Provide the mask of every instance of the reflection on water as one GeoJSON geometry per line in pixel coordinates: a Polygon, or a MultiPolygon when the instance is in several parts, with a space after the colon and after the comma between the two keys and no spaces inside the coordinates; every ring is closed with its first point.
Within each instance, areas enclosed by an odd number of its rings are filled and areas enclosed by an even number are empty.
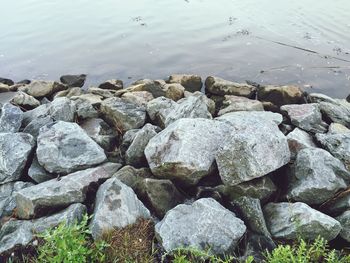
{"type": "Polygon", "coordinates": [[[197,73],[204,77],[211,74],[237,81],[249,80],[263,83],[311,85],[314,91],[320,91],[336,97],[343,97],[350,93],[350,2],[346,0],[314,0],[292,1],[270,0],[131,0],[101,0],[97,1],[83,0],[1,0],[2,17],[0,24],[0,76],[8,77],[18,80],[25,78],[57,79],[62,73],[89,73],[89,84],[94,84],[109,78],[120,78],[127,82],[142,78],[163,78],[172,73],[197,73]]]}

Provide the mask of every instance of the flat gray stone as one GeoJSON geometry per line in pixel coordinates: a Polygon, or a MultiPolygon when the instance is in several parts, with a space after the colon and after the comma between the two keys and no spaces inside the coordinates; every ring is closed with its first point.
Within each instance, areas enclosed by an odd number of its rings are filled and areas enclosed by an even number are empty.
{"type": "Polygon", "coordinates": [[[7,103],[2,106],[0,113],[0,133],[7,133],[5,132],[13,133],[18,132],[21,126],[23,117],[23,113],[20,109],[20,108],[9,103],[7,103]]]}
{"type": "Polygon", "coordinates": [[[211,198],[204,198],[196,201],[190,205],[181,204],[169,211],[165,216],[163,220],[156,224],[155,229],[157,238],[167,252],[181,248],[194,248],[204,250],[210,247],[210,252],[214,254],[226,254],[232,252],[247,229],[242,220],[236,217],[235,214],[221,206],[218,202],[211,198]]]}
{"type": "Polygon", "coordinates": [[[270,203],[263,208],[266,222],[270,232],[274,238],[279,239],[294,240],[300,237],[309,240],[314,240],[319,236],[329,241],[337,237],[341,230],[341,226],[339,222],[331,217],[320,212],[310,207],[306,204],[298,202],[296,203],[270,203]]]}
{"type": "Polygon", "coordinates": [[[40,133],[37,140],[37,148],[36,152],[39,163],[50,173],[61,173],[65,174],[90,167],[106,161],[106,156],[102,148],[86,134],[86,133],[78,124],[60,121],[51,125],[47,125],[40,129],[40,133]]]}
{"type": "Polygon", "coordinates": [[[58,208],[66,207],[74,203],[81,203],[85,201],[89,188],[98,184],[109,178],[120,168],[120,164],[106,163],[106,164],[96,167],[73,173],[59,179],[53,179],[31,187],[18,191],[16,197],[18,217],[24,219],[36,218],[48,214],[49,212],[58,208]]]}
{"type": "Polygon", "coordinates": [[[148,210],[137,197],[133,190],[131,188],[124,184],[116,178],[111,178],[101,185],[96,195],[95,207],[92,220],[91,219],[90,228],[91,232],[94,239],[100,239],[104,234],[108,234],[109,231],[112,231],[116,228],[122,228],[135,223],[140,218],[150,218],[150,213],[148,210]]]}

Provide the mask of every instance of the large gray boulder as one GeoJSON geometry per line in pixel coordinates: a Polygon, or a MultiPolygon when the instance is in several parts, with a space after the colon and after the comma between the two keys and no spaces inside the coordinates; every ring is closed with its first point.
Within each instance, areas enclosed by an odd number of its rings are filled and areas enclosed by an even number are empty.
{"type": "Polygon", "coordinates": [[[102,148],[86,134],[86,133],[78,124],[60,121],[54,124],[41,128],[37,141],[37,157],[40,164],[50,173],[61,173],[65,174],[99,164],[106,160],[106,156],[102,148]]]}
{"type": "Polygon", "coordinates": [[[338,133],[332,133],[328,132],[327,134],[317,134],[316,137],[323,147],[327,150],[334,156],[343,162],[349,172],[350,170],[350,132],[338,133]]]}
{"type": "Polygon", "coordinates": [[[125,154],[125,159],[126,163],[135,167],[140,167],[147,163],[144,151],[150,139],[157,135],[159,128],[150,124],[146,124],[143,128],[136,132],[130,145],[126,151],[125,154]]]}
{"type": "Polygon", "coordinates": [[[304,131],[298,128],[296,128],[286,136],[288,141],[289,148],[293,159],[296,158],[297,155],[299,151],[305,148],[309,148],[316,147],[316,146],[311,135],[304,131]]]}
{"type": "Polygon", "coordinates": [[[229,127],[226,123],[205,119],[198,118],[194,119],[184,118],[186,119],[180,119],[171,124],[165,129],[152,138],[145,149],[145,155],[153,174],[158,178],[175,179],[182,181],[189,184],[196,184],[200,179],[209,174],[213,166],[216,151],[223,140],[224,135],[229,131],[229,127]]]}
{"type": "Polygon", "coordinates": [[[169,211],[165,216],[163,220],[156,224],[155,229],[157,238],[166,251],[170,251],[181,248],[194,248],[204,250],[209,247],[211,253],[218,254],[226,254],[232,252],[247,229],[242,220],[236,217],[235,214],[221,206],[218,202],[211,198],[204,198],[196,201],[190,205],[181,204],[169,211]]]}
{"type": "Polygon", "coordinates": [[[13,133],[18,132],[21,126],[23,117],[23,112],[18,107],[13,105],[9,103],[7,103],[2,106],[0,113],[0,133],[7,133],[5,132],[13,133]]]}
{"type": "Polygon", "coordinates": [[[141,218],[150,218],[150,213],[148,210],[137,197],[133,190],[131,188],[124,184],[116,178],[111,178],[101,185],[96,195],[95,207],[93,217],[90,224],[91,233],[94,239],[98,239],[102,238],[104,234],[108,234],[109,231],[112,231],[116,228],[122,228],[134,223],[141,218]]]}
{"type": "Polygon", "coordinates": [[[315,104],[303,104],[299,105],[297,104],[285,105],[280,108],[282,112],[284,112],[290,119],[292,124],[306,131],[316,133],[322,133],[326,132],[327,128],[327,124],[323,122],[321,113],[319,107],[319,105],[314,103],[315,104]]]}
{"type": "Polygon", "coordinates": [[[33,149],[35,145],[34,139],[30,134],[20,133],[0,133],[0,184],[2,184],[13,181],[19,180],[23,174],[25,166],[33,149]]]}
{"type": "Polygon", "coordinates": [[[334,196],[338,191],[346,188],[347,184],[350,180],[350,172],[347,171],[342,163],[325,150],[318,148],[305,148],[298,153],[295,163],[295,167],[292,169],[291,176],[291,181],[289,185],[288,197],[293,200],[304,202],[308,204],[320,204],[334,196]]]}
{"type": "Polygon", "coordinates": [[[296,203],[289,203],[286,202],[282,203],[270,203],[263,208],[267,225],[272,236],[277,239],[293,240],[301,237],[302,238],[310,240],[314,240],[319,236],[327,240],[332,240],[341,232],[341,226],[339,222],[331,217],[320,212],[310,207],[306,204],[298,202],[296,203]]]}
{"type": "Polygon", "coordinates": [[[209,76],[206,80],[205,83],[205,88],[206,92],[212,94],[222,96],[227,95],[244,96],[242,97],[252,98],[254,97],[256,93],[256,89],[254,86],[244,83],[238,83],[229,81],[216,77],[209,76]]]}
{"type": "Polygon", "coordinates": [[[336,218],[340,223],[342,227],[342,229],[340,233],[340,236],[347,241],[350,242],[350,210],[349,210],[347,211],[346,211],[336,218]]]}
{"type": "Polygon", "coordinates": [[[74,203],[80,203],[84,202],[91,189],[91,187],[96,185],[111,177],[120,167],[120,164],[107,163],[98,167],[76,172],[63,177],[59,179],[53,179],[31,187],[18,191],[16,197],[18,217],[24,219],[36,218],[47,214],[51,211],[68,206],[74,203]]]}
{"type": "Polygon", "coordinates": [[[341,124],[349,128],[350,128],[350,103],[346,102],[339,102],[335,103],[325,102],[321,102],[319,103],[321,112],[330,120],[337,123],[341,124]]]}
{"type": "Polygon", "coordinates": [[[290,160],[290,152],[286,138],[275,123],[266,119],[260,118],[253,112],[239,112],[235,113],[230,113],[231,118],[224,118],[225,115],[217,119],[223,122],[230,123],[232,127],[230,133],[220,147],[215,157],[221,178],[224,184],[229,185],[234,185],[260,177],[274,171],[288,163],[290,160]]]}
{"type": "Polygon", "coordinates": [[[144,108],[136,104],[128,102],[120,98],[110,98],[105,100],[101,104],[101,109],[100,107],[101,112],[104,116],[105,120],[118,129],[122,132],[128,131],[128,130],[142,127],[144,125],[146,118],[146,112],[144,108]]]}

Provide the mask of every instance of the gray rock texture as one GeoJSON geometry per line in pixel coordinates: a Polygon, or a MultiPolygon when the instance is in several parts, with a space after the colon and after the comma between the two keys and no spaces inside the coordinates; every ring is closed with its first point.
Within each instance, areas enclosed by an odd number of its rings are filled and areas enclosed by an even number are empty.
{"type": "Polygon", "coordinates": [[[48,81],[36,80],[30,83],[30,84],[20,87],[19,90],[26,93],[31,96],[35,97],[36,98],[48,97],[56,92],[64,90],[68,88],[69,87],[60,83],[48,81]]]}
{"type": "Polygon", "coordinates": [[[217,77],[213,77],[211,76],[206,79],[205,84],[205,88],[206,92],[212,94],[222,96],[227,95],[244,96],[242,97],[252,98],[254,97],[256,93],[256,89],[255,87],[248,84],[243,83],[239,83],[228,81],[217,77]]]}
{"type": "Polygon", "coordinates": [[[182,85],[187,91],[191,92],[200,91],[202,87],[203,84],[200,76],[196,75],[176,74],[172,75],[171,75],[168,80],[168,83],[178,83],[182,85]]]}
{"type": "Polygon", "coordinates": [[[32,109],[37,107],[40,106],[40,102],[38,100],[31,96],[23,92],[20,91],[12,98],[11,103],[20,107],[27,109],[32,109]]]}
{"type": "Polygon", "coordinates": [[[304,93],[299,87],[295,86],[276,86],[268,85],[258,89],[257,96],[258,100],[272,103],[275,105],[280,106],[288,104],[301,104],[306,102],[305,96],[304,93]]]}
{"type": "Polygon", "coordinates": [[[336,217],[336,220],[339,221],[342,227],[342,229],[340,233],[340,236],[347,241],[350,242],[350,210],[348,210],[341,214],[340,216],[336,217]]]}
{"type": "Polygon", "coordinates": [[[264,109],[263,105],[260,101],[256,100],[248,99],[248,98],[230,95],[226,95],[221,108],[219,112],[218,111],[218,116],[220,116],[230,112],[243,111],[264,111],[264,109]]]}
{"type": "Polygon", "coordinates": [[[286,136],[288,141],[289,148],[293,159],[296,158],[297,155],[299,151],[305,148],[309,148],[316,147],[316,146],[311,135],[304,131],[298,128],[296,128],[286,136]]]}
{"type": "Polygon", "coordinates": [[[41,183],[52,179],[56,177],[55,176],[46,171],[39,163],[36,156],[35,156],[33,160],[31,165],[28,170],[28,175],[31,179],[37,183],[41,183]]]}
{"type": "Polygon", "coordinates": [[[218,202],[211,198],[204,198],[196,201],[190,205],[181,204],[169,211],[165,216],[163,220],[155,225],[156,236],[166,251],[171,251],[175,249],[189,247],[204,250],[210,246],[210,252],[216,254],[226,254],[233,251],[246,230],[246,226],[244,225],[243,221],[238,218],[230,211],[221,206],[218,202]]]}
{"type": "Polygon", "coordinates": [[[319,103],[321,112],[329,119],[333,122],[341,124],[349,128],[350,128],[350,103],[346,102],[341,103],[341,102],[334,103],[326,102],[321,102],[319,103]]]}
{"type": "Polygon", "coordinates": [[[7,133],[5,132],[13,133],[18,132],[21,126],[23,117],[23,113],[20,109],[20,108],[9,103],[7,103],[2,106],[0,113],[0,133],[7,133]]]}

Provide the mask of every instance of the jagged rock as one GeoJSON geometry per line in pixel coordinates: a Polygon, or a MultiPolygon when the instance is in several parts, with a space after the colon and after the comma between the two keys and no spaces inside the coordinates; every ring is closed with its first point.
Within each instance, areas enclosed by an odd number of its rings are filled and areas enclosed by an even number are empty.
{"type": "Polygon", "coordinates": [[[40,106],[40,102],[32,96],[29,95],[23,92],[19,91],[11,100],[11,103],[25,109],[32,109],[37,107],[40,106]]]}
{"type": "Polygon", "coordinates": [[[143,107],[146,107],[148,102],[154,99],[153,95],[150,92],[146,91],[136,91],[134,92],[127,92],[122,95],[121,98],[125,101],[136,104],[143,107]]]}
{"type": "Polygon", "coordinates": [[[309,103],[316,103],[325,102],[336,103],[336,100],[324,94],[318,93],[311,93],[307,95],[307,99],[309,103]]]}
{"type": "MultiPolygon", "coordinates": [[[[17,182],[12,182],[1,185],[0,186],[0,219],[4,219],[4,217],[11,216],[12,216],[13,212],[16,207],[15,192],[24,188],[32,186],[33,184],[29,182],[23,182],[19,181],[17,182]]],[[[2,225],[1,221],[0,225],[2,225]]]]}
{"type": "Polygon", "coordinates": [[[69,88],[65,90],[57,92],[53,97],[55,99],[61,97],[65,97],[70,98],[74,96],[79,96],[85,93],[83,91],[80,87],[72,87],[74,88],[69,88]]]}
{"type": "Polygon", "coordinates": [[[13,133],[18,132],[21,126],[23,117],[23,113],[20,109],[20,108],[9,103],[7,103],[2,106],[0,114],[0,133],[7,133],[5,132],[13,133]]]}
{"type": "Polygon", "coordinates": [[[282,123],[283,119],[282,115],[278,113],[276,113],[265,111],[250,111],[248,112],[242,111],[238,112],[233,112],[227,113],[215,119],[222,121],[225,121],[229,123],[234,125],[243,121],[246,119],[248,119],[252,121],[254,121],[254,119],[276,123],[274,124],[279,125],[282,123]]]}
{"type": "Polygon", "coordinates": [[[207,106],[209,112],[213,115],[215,114],[216,106],[214,100],[211,99],[206,96],[201,92],[196,92],[192,93],[187,91],[184,92],[184,97],[187,98],[191,96],[199,97],[199,98],[203,99],[203,100],[207,106]]]}
{"type": "Polygon", "coordinates": [[[298,202],[296,203],[286,203],[270,203],[263,208],[266,222],[270,232],[274,238],[292,240],[300,237],[305,239],[312,240],[316,239],[318,236],[322,237],[326,240],[332,240],[341,232],[341,226],[339,222],[331,217],[320,212],[310,207],[306,204],[298,202]]]}
{"type": "Polygon", "coordinates": [[[186,90],[190,92],[200,91],[202,87],[203,84],[200,76],[196,75],[176,74],[172,74],[174,75],[169,76],[168,83],[178,83],[182,85],[185,89],[186,90]]]}
{"type": "Polygon", "coordinates": [[[96,142],[92,140],[78,124],[60,121],[58,122],[44,127],[40,129],[40,133],[37,140],[37,148],[36,152],[39,163],[50,173],[61,173],[65,174],[82,169],[84,169],[101,163],[106,160],[106,156],[103,150],[96,142]]]}
{"type": "Polygon", "coordinates": [[[146,124],[143,128],[136,132],[129,147],[128,148],[125,153],[125,158],[126,164],[133,165],[131,166],[138,167],[142,166],[146,163],[147,164],[146,158],[144,152],[145,149],[150,139],[154,137],[159,131],[159,128],[150,124],[146,124]]]}
{"type": "Polygon", "coordinates": [[[206,79],[205,84],[205,89],[207,93],[211,93],[212,94],[222,96],[227,95],[244,96],[242,97],[252,98],[254,97],[256,93],[256,89],[254,86],[244,83],[237,83],[229,81],[217,77],[213,77],[211,76],[206,79]]]}
{"type": "Polygon", "coordinates": [[[50,125],[54,123],[54,119],[52,117],[48,116],[39,116],[31,121],[24,129],[23,132],[26,133],[30,134],[34,137],[35,141],[39,135],[39,133],[40,129],[46,125],[50,125]]]}
{"type": "Polygon", "coordinates": [[[218,191],[229,198],[229,200],[233,201],[241,196],[246,196],[258,199],[263,201],[268,199],[278,190],[272,180],[267,176],[257,178],[250,181],[241,183],[237,185],[232,186],[228,186],[222,185],[215,187],[218,191]]]}
{"type": "Polygon", "coordinates": [[[341,214],[340,216],[336,217],[336,220],[339,221],[342,227],[342,229],[340,233],[340,236],[347,241],[350,242],[350,210],[348,210],[341,214]]]}
{"type": "Polygon", "coordinates": [[[118,172],[113,176],[117,178],[121,181],[121,182],[132,188],[135,192],[138,192],[142,186],[143,180],[147,178],[153,178],[153,174],[151,172],[149,168],[143,168],[137,169],[131,166],[127,165],[118,170],[118,172]]]}
{"type": "Polygon", "coordinates": [[[101,104],[101,112],[104,116],[105,120],[114,126],[121,131],[125,132],[131,129],[139,128],[143,126],[145,122],[146,118],[146,112],[144,108],[139,106],[136,104],[124,101],[123,99],[117,98],[111,98],[104,100],[101,104]]]}
{"type": "Polygon", "coordinates": [[[159,133],[150,140],[145,150],[145,155],[149,165],[153,173],[156,177],[168,179],[176,179],[189,184],[196,184],[200,179],[209,174],[213,166],[216,151],[223,140],[223,136],[229,131],[229,125],[223,122],[219,122],[207,119],[195,118],[197,119],[190,119],[184,118],[176,121],[169,125],[166,129],[159,133]]]}
{"type": "Polygon", "coordinates": [[[68,87],[60,83],[49,81],[35,80],[37,81],[32,81],[30,84],[20,87],[19,90],[20,91],[27,93],[27,94],[36,98],[48,97],[57,92],[67,89],[68,87]]]}
{"type": "Polygon", "coordinates": [[[190,205],[181,204],[170,210],[160,222],[156,224],[155,229],[157,238],[167,252],[176,249],[189,247],[204,250],[210,246],[210,252],[216,254],[226,254],[232,252],[247,229],[242,220],[238,218],[230,211],[226,209],[213,199],[209,198],[204,198],[196,201],[190,205]]]}
{"type": "Polygon", "coordinates": [[[298,128],[295,128],[294,130],[287,135],[287,138],[290,151],[293,159],[296,158],[298,152],[303,149],[305,148],[309,148],[316,147],[315,143],[313,141],[313,137],[306,132],[298,128]]]}
{"type": "Polygon", "coordinates": [[[308,204],[320,204],[333,197],[336,192],[347,187],[347,184],[350,180],[350,172],[347,171],[342,163],[325,150],[317,148],[306,148],[298,152],[294,168],[291,175],[291,181],[289,186],[288,197],[293,200],[304,202],[308,204]]]}
{"type": "Polygon", "coordinates": [[[87,91],[87,92],[92,94],[97,95],[103,98],[103,99],[110,98],[114,97],[116,95],[116,91],[114,90],[101,89],[99,88],[93,87],[89,87],[87,91]]]}
{"type": "Polygon", "coordinates": [[[136,193],[141,196],[143,200],[145,200],[146,204],[149,204],[152,209],[155,213],[158,218],[163,218],[166,213],[177,205],[182,203],[184,200],[184,196],[181,194],[170,180],[161,180],[149,178],[146,178],[142,180],[141,186],[139,186],[139,191],[136,193]]]}
{"type": "Polygon", "coordinates": [[[11,79],[3,78],[0,77],[0,83],[5,85],[10,86],[14,85],[14,83],[11,79]]]}
{"type": "Polygon", "coordinates": [[[91,191],[95,190],[96,185],[111,177],[120,167],[120,164],[107,163],[97,167],[84,170],[73,173],[59,179],[53,179],[25,189],[18,191],[16,197],[18,217],[24,219],[36,218],[47,214],[60,208],[66,207],[74,203],[83,203],[87,197],[91,195],[91,191]]]}
{"type": "Polygon", "coordinates": [[[101,119],[97,118],[93,118],[85,121],[80,124],[81,128],[99,145],[104,149],[107,151],[112,151],[115,147],[117,143],[117,134],[106,122],[101,119]]]}
{"type": "Polygon", "coordinates": [[[334,156],[343,162],[346,168],[350,171],[350,132],[346,132],[344,133],[337,133],[317,134],[316,136],[317,140],[321,143],[323,147],[327,150],[334,156]]]}
{"type": "Polygon", "coordinates": [[[77,96],[72,96],[70,99],[74,101],[80,100],[89,102],[91,104],[94,106],[99,106],[102,102],[102,98],[101,96],[89,93],[88,93],[77,96]]]}
{"type": "Polygon", "coordinates": [[[147,112],[154,123],[159,126],[163,128],[167,126],[177,120],[183,118],[204,118],[211,119],[212,117],[208,109],[207,103],[207,99],[205,95],[201,94],[187,97],[180,100],[177,103],[169,99],[162,97],[153,100],[147,104],[147,112]]]}
{"type": "Polygon", "coordinates": [[[319,105],[321,111],[326,117],[328,119],[332,121],[343,125],[349,128],[350,128],[350,103],[345,102],[343,103],[338,103],[320,102],[319,105]]]}
{"type": "Polygon", "coordinates": [[[84,84],[87,76],[88,75],[82,74],[78,75],[64,75],[60,77],[60,81],[64,84],[65,84],[70,87],[83,87],[84,84]]]}
{"type": "Polygon", "coordinates": [[[185,89],[185,87],[178,83],[173,83],[171,84],[164,84],[162,87],[165,92],[164,96],[175,101],[177,101],[184,97],[185,89]]]}
{"type": "Polygon", "coordinates": [[[95,207],[93,217],[90,224],[91,233],[94,239],[99,239],[103,237],[103,234],[106,234],[116,228],[121,228],[134,223],[140,218],[150,218],[150,213],[148,210],[137,197],[131,188],[124,184],[116,178],[111,178],[101,185],[96,195],[95,207]]]}
{"type": "Polygon", "coordinates": [[[119,145],[119,149],[123,157],[124,156],[125,158],[125,154],[127,150],[133,141],[136,135],[141,129],[131,129],[124,133],[123,137],[122,138],[121,144],[119,145]]]}
{"type": "Polygon", "coordinates": [[[165,91],[162,86],[166,85],[164,81],[146,79],[142,79],[135,82],[129,87],[125,89],[120,91],[121,96],[124,93],[129,92],[133,92],[146,91],[151,93],[154,98],[165,96],[165,91]]]}
{"type": "Polygon", "coordinates": [[[329,127],[328,134],[337,134],[350,133],[350,129],[346,128],[344,125],[336,123],[331,123],[329,127]]]}
{"type": "Polygon", "coordinates": [[[272,252],[276,247],[276,245],[274,242],[270,237],[266,237],[266,236],[248,232],[246,240],[244,245],[245,249],[244,254],[240,257],[238,258],[240,263],[241,262],[247,262],[248,257],[254,256],[253,257],[255,262],[262,262],[266,259],[265,255],[266,251],[272,252]]]}
{"type": "Polygon", "coordinates": [[[268,86],[260,87],[257,92],[257,96],[258,100],[272,103],[275,105],[280,106],[288,104],[302,104],[306,102],[305,96],[304,93],[299,87],[295,86],[278,86],[266,85],[268,86]]]}
{"type": "Polygon", "coordinates": [[[231,118],[224,118],[225,115],[217,119],[223,122],[228,122],[232,125],[232,130],[219,148],[215,158],[218,168],[220,176],[224,184],[229,185],[234,185],[260,177],[274,171],[288,163],[290,160],[290,153],[286,137],[281,132],[275,123],[266,119],[260,118],[253,112],[239,112],[235,113],[229,113],[231,118]]]}
{"type": "Polygon", "coordinates": [[[271,236],[267,228],[264,216],[259,199],[257,199],[245,196],[241,196],[233,201],[232,203],[239,209],[240,213],[242,216],[242,218],[249,229],[255,233],[263,235],[267,237],[271,237],[271,236]]]}
{"type": "Polygon", "coordinates": [[[33,148],[35,144],[33,137],[29,134],[21,133],[0,133],[0,184],[2,184],[13,181],[19,180],[23,173],[26,164],[28,160],[33,148]]]}
{"type": "Polygon", "coordinates": [[[0,83],[0,93],[7,93],[11,92],[11,87],[5,84],[0,83]]]}
{"type": "Polygon", "coordinates": [[[252,100],[244,97],[235,96],[231,95],[227,95],[226,94],[224,102],[223,100],[223,105],[221,109],[218,113],[218,116],[220,116],[230,112],[243,111],[264,111],[264,109],[263,105],[260,101],[256,100],[252,100]]]}
{"type": "Polygon", "coordinates": [[[52,179],[56,177],[55,176],[47,172],[39,163],[36,156],[35,156],[30,167],[29,168],[28,172],[28,176],[34,181],[37,183],[41,183],[52,179]]]}
{"type": "MultiPolygon", "coordinates": [[[[94,118],[98,118],[98,112],[95,108],[93,103],[89,100],[84,98],[77,97],[74,101],[75,102],[76,110],[77,117],[80,119],[87,119],[94,118]]],[[[99,101],[98,105],[100,103],[99,101]]]]}
{"type": "Polygon", "coordinates": [[[102,83],[97,87],[101,89],[115,90],[119,90],[123,89],[123,82],[122,80],[112,79],[113,80],[108,80],[102,83]]]}
{"type": "Polygon", "coordinates": [[[306,131],[316,133],[318,132],[323,133],[327,130],[326,127],[328,126],[323,122],[321,113],[318,104],[303,104],[301,105],[293,104],[290,105],[285,105],[281,107],[281,111],[286,113],[290,119],[292,124],[306,131]]]}

